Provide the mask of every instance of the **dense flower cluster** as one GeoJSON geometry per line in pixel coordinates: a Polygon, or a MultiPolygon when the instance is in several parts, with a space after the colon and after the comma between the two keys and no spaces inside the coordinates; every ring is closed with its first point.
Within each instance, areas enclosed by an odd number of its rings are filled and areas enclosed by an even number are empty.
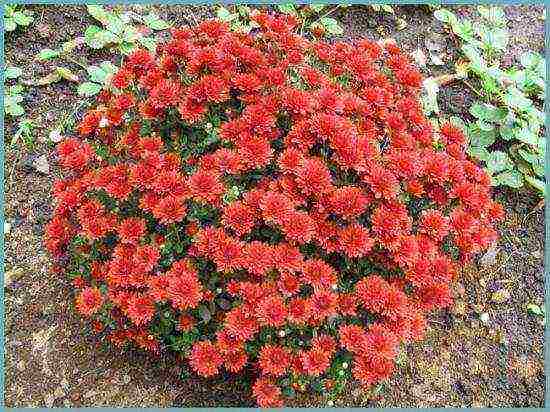
{"type": "Polygon", "coordinates": [[[427,311],[448,306],[452,300],[450,285],[460,264],[486,248],[496,239],[495,222],[503,217],[502,207],[490,198],[490,176],[465,156],[465,137],[449,123],[436,130],[423,115],[418,101],[422,76],[395,44],[363,40],[353,44],[310,41],[294,33],[294,18],[260,13],[252,17],[260,28],[251,34],[234,33],[220,21],[206,21],[192,29],[172,29],[172,38],[153,54],[142,49],[132,53],[101,94],[96,107],[86,114],[78,126],[79,137],[69,138],[58,145],[59,163],[67,169],[67,178],[55,184],[56,209],[46,233],[46,246],[74,280],[77,309],[117,346],[129,342],[158,353],[164,347],[182,351],[193,371],[208,378],[224,370],[238,373],[251,366],[257,375],[251,389],[260,406],[281,406],[287,389],[320,383],[329,389],[337,379],[353,377],[367,387],[390,376],[401,344],[423,338],[427,311]]]}

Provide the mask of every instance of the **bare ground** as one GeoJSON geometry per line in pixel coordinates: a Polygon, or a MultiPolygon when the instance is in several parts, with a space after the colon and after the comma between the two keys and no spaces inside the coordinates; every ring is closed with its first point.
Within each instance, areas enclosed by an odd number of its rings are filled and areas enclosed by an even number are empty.
{"type": "MultiPolygon", "coordinates": [[[[80,104],[73,84],[62,82],[44,87],[28,89],[24,103],[28,115],[38,127],[35,131],[37,141],[31,150],[20,145],[15,149],[6,148],[5,179],[5,215],[12,228],[5,241],[5,404],[10,407],[63,406],[253,406],[250,398],[231,378],[209,381],[193,378],[181,381],[179,361],[172,357],[153,358],[138,351],[105,348],[89,330],[89,326],[73,312],[71,290],[68,280],[49,273],[50,260],[42,244],[44,226],[51,213],[51,186],[58,173],[52,147],[45,143],[49,132],[60,118],[70,115],[80,104]],[[51,166],[48,174],[37,173],[30,165],[38,155],[46,155],[51,166]]],[[[536,206],[537,200],[527,192],[515,193],[500,190],[496,195],[505,207],[507,215],[494,259],[488,256],[465,270],[456,286],[456,302],[452,309],[433,316],[429,333],[425,342],[406,348],[399,370],[376,394],[366,393],[353,386],[334,403],[340,406],[460,406],[541,407],[544,403],[543,322],[525,309],[527,304],[543,305],[544,300],[543,267],[544,215],[536,206]],[[493,302],[493,293],[509,291],[510,298],[500,303],[493,302]]],[[[426,47],[427,39],[442,44],[443,66],[427,66],[424,72],[426,76],[450,72],[456,52],[454,43],[425,6],[395,7],[396,14],[408,23],[404,29],[396,30],[395,16],[376,13],[363,6],[353,6],[334,15],[345,27],[345,37],[395,38],[407,51],[426,47]]],[[[91,20],[81,6],[27,6],[34,14],[35,22],[31,28],[6,35],[6,64],[22,67],[26,79],[47,74],[55,64],[39,64],[32,59],[40,50],[81,35],[91,20]]],[[[513,62],[527,47],[541,52],[544,44],[544,23],[538,19],[542,12],[542,7],[513,6],[505,8],[513,41],[508,63],[513,62]]],[[[440,92],[440,104],[445,114],[466,116],[472,97],[463,85],[454,83],[440,92]]],[[[163,6],[158,9],[162,16],[182,25],[191,24],[212,14],[208,7],[163,6]]],[[[302,394],[294,401],[296,406],[327,406],[325,397],[302,394]]],[[[110,58],[109,54],[82,50],[82,56],[90,64],[110,58]]],[[[16,124],[8,117],[5,127],[6,141],[11,140],[16,124]]],[[[463,6],[454,8],[462,15],[471,15],[472,7],[463,6]]],[[[75,65],[69,65],[80,76],[84,72],[75,65]]]]}

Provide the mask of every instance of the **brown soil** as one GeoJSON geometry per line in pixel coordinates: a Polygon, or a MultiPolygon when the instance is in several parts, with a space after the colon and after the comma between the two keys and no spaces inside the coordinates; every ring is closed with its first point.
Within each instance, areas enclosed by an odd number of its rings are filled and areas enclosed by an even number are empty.
{"type": "MultiPolygon", "coordinates": [[[[52,406],[253,406],[250,399],[232,378],[209,381],[193,378],[181,381],[179,362],[171,357],[153,358],[137,351],[104,348],[85,323],[72,310],[71,288],[68,281],[49,273],[50,260],[42,244],[43,231],[52,209],[50,192],[53,181],[59,174],[52,145],[45,143],[49,132],[60,119],[71,114],[82,100],[76,94],[76,86],[66,81],[47,86],[27,89],[24,105],[29,118],[35,122],[36,143],[31,150],[21,145],[5,149],[5,219],[12,225],[5,242],[5,404],[11,407],[52,406]],[[46,154],[51,170],[46,176],[35,171],[29,166],[35,157],[46,154]]],[[[506,208],[507,218],[501,227],[501,236],[494,261],[488,256],[466,269],[456,285],[456,302],[450,310],[434,315],[425,342],[405,348],[399,371],[374,395],[352,387],[334,403],[340,406],[460,406],[541,407],[544,403],[545,382],[543,369],[544,327],[540,318],[528,313],[525,306],[530,303],[544,305],[543,265],[544,219],[542,210],[536,209],[537,199],[526,191],[518,193],[499,191],[496,195],[506,208]],[[493,303],[492,294],[503,289],[511,294],[503,303],[493,303]]],[[[354,6],[333,14],[345,27],[346,37],[395,38],[406,50],[425,49],[427,39],[440,43],[444,66],[428,66],[423,73],[428,76],[451,72],[456,50],[448,35],[425,6],[395,7],[396,16],[406,19],[407,27],[396,30],[395,16],[376,13],[366,6],[354,6]]],[[[46,75],[57,63],[38,64],[33,58],[44,47],[53,48],[65,41],[81,35],[92,20],[81,6],[26,6],[36,17],[31,28],[6,34],[6,63],[22,67],[25,79],[46,75]]],[[[542,14],[542,7],[506,7],[513,47],[510,59],[515,59],[525,49],[542,50],[544,43],[544,23],[536,18],[542,14]]],[[[465,116],[473,98],[462,84],[455,84],[442,89],[439,100],[444,114],[465,116]]],[[[157,8],[162,16],[183,25],[198,22],[213,13],[209,7],[164,6],[157,8]]],[[[112,58],[110,54],[93,52],[83,47],[80,56],[90,64],[112,58]]],[[[312,397],[303,395],[294,403],[301,406],[328,405],[323,396],[312,397]]],[[[17,125],[10,117],[5,124],[6,141],[10,141],[17,125]]],[[[472,7],[456,7],[461,14],[471,14],[472,7]]],[[[77,65],[68,64],[79,76],[85,77],[77,65]]]]}

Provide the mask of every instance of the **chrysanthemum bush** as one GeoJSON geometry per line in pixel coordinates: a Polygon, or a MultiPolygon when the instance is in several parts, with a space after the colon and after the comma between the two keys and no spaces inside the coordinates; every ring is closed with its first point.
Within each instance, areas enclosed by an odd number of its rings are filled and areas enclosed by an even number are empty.
{"type": "Polygon", "coordinates": [[[58,262],[58,268],[74,280],[77,311],[92,319],[94,329],[115,345],[133,344],[161,355],[166,350],[180,351],[192,371],[205,377],[229,372],[254,375],[250,390],[260,406],[278,406],[296,390],[319,389],[336,392],[351,378],[368,387],[391,376],[401,345],[423,338],[427,312],[448,306],[453,299],[450,287],[459,266],[496,240],[495,222],[503,216],[502,207],[491,199],[489,176],[466,157],[464,135],[449,123],[436,130],[423,115],[418,101],[422,76],[396,44],[363,40],[350,44],[309,40],[294,33],[294,17],[258,13],[252,17],[259,27],[249,35],[231,32],[224,22],[206,21],[192,29],[172,29],[172,38],[152,53],[140,49],[130,55],[77,127],[79,136],[68,138],[58,145],[59,162],[67,171],[65,180],[55,183],[56,211],[47,228],[46,245],[58,262]]]}

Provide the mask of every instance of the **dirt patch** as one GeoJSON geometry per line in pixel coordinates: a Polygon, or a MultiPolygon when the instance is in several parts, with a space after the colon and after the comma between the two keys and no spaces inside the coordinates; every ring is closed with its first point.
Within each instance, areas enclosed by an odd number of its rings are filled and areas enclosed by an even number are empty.
{"type": "MultiPolygon", "coordinates": [[[[211,382],[194,378],[180,380],[180,361],[173,357],[154,358],[137,351],[104,348],[87,324],[73,312],[71,288],[67,279],[49,273],[50,260],[42,244],[43,229],[52,211],[50,191],[53,181],[58,175],[53,148],[44,142],[58,120],[76,110],[78,117],[82,109],[73,84],[61,82],[44,87],[28,89],[24,103],[28,116],[38,126],[35,131],[37,141],[32,150],[19,146],[15,149],[6,148],[5,216],[12,228],[5,241],[5,325],[6,406],[15,407],[48,406],[195,406],[253,406],[252,401],[234,378],[223,377],[211,382]],[[46,176],[35,171],[28,165],[37,155],[47,155],[51,171],[46,176]]],[[[501,226],[502,235],[495,254],[477,262],[463,272],[456,285],[456,302],[452,309],[433,316],[429,333],[424,342],[406,348],[398,371],[374,396],[353,386],[334,403],[339,406],[491,406],[522,407],[543,405],[545,384],[543,366],[543,326],[540,320],[526,311],[525,304],[544,304],[543,272],[544,212],[535,209],[536,199],[523,192],[519,194],[501,190],[497,195],[507,211],[507,219],[501,226]],[[504,303],[493,303],[493,294],[504,289],[511,295],[504,303]]],[[[434,20],[426,7],[416,6],[395,7],[396,15],[407,22],[405,29],[397,30],[395,16],[376,13],[366,6],[354,6],[333,14],[344,26],[347,38],[394,38],[405,50],[427,49],[426,40],[439,41],[445,64],[424,69],[425,76],[450,72],[457,51],[441,24],[434,20]]],[[[56,63],[37,64],[32,58],[44,47],[51,48],[82,34],[91,20],[82,6],[26,6],[34,12],[35,22],[30,29],[6,35],[6,63],[22,67],[26,79],[46,75],[56,63]]],[[[515,58],[526,48],[542,50],[544,42],[544,24],[534,17],[542,12],[542,7],[506,7],[515,58]]],[[[442,109],[446,115],[466,114],[473,98],[461,84],[444,87],[440,97],[442,109]]],[[[209,7],[157,6],[160,16],[182,25],[193,24],[213,14],[209,7]]],[[[327,406],[326,398],[301,396],[294,402],[296,406],[327,406]]],[[[83,50],[82,56],[90,64],[112,58],[108,53],[83,50]]],[[[10,140],[17,125],[8,117],[4,134],[10,140]]],[[[85,73],[78,65],[67,64],[80,77],[85,73]]],[[[472,7],[455,8],[465,15],[472,12],[472,7]]]]}

